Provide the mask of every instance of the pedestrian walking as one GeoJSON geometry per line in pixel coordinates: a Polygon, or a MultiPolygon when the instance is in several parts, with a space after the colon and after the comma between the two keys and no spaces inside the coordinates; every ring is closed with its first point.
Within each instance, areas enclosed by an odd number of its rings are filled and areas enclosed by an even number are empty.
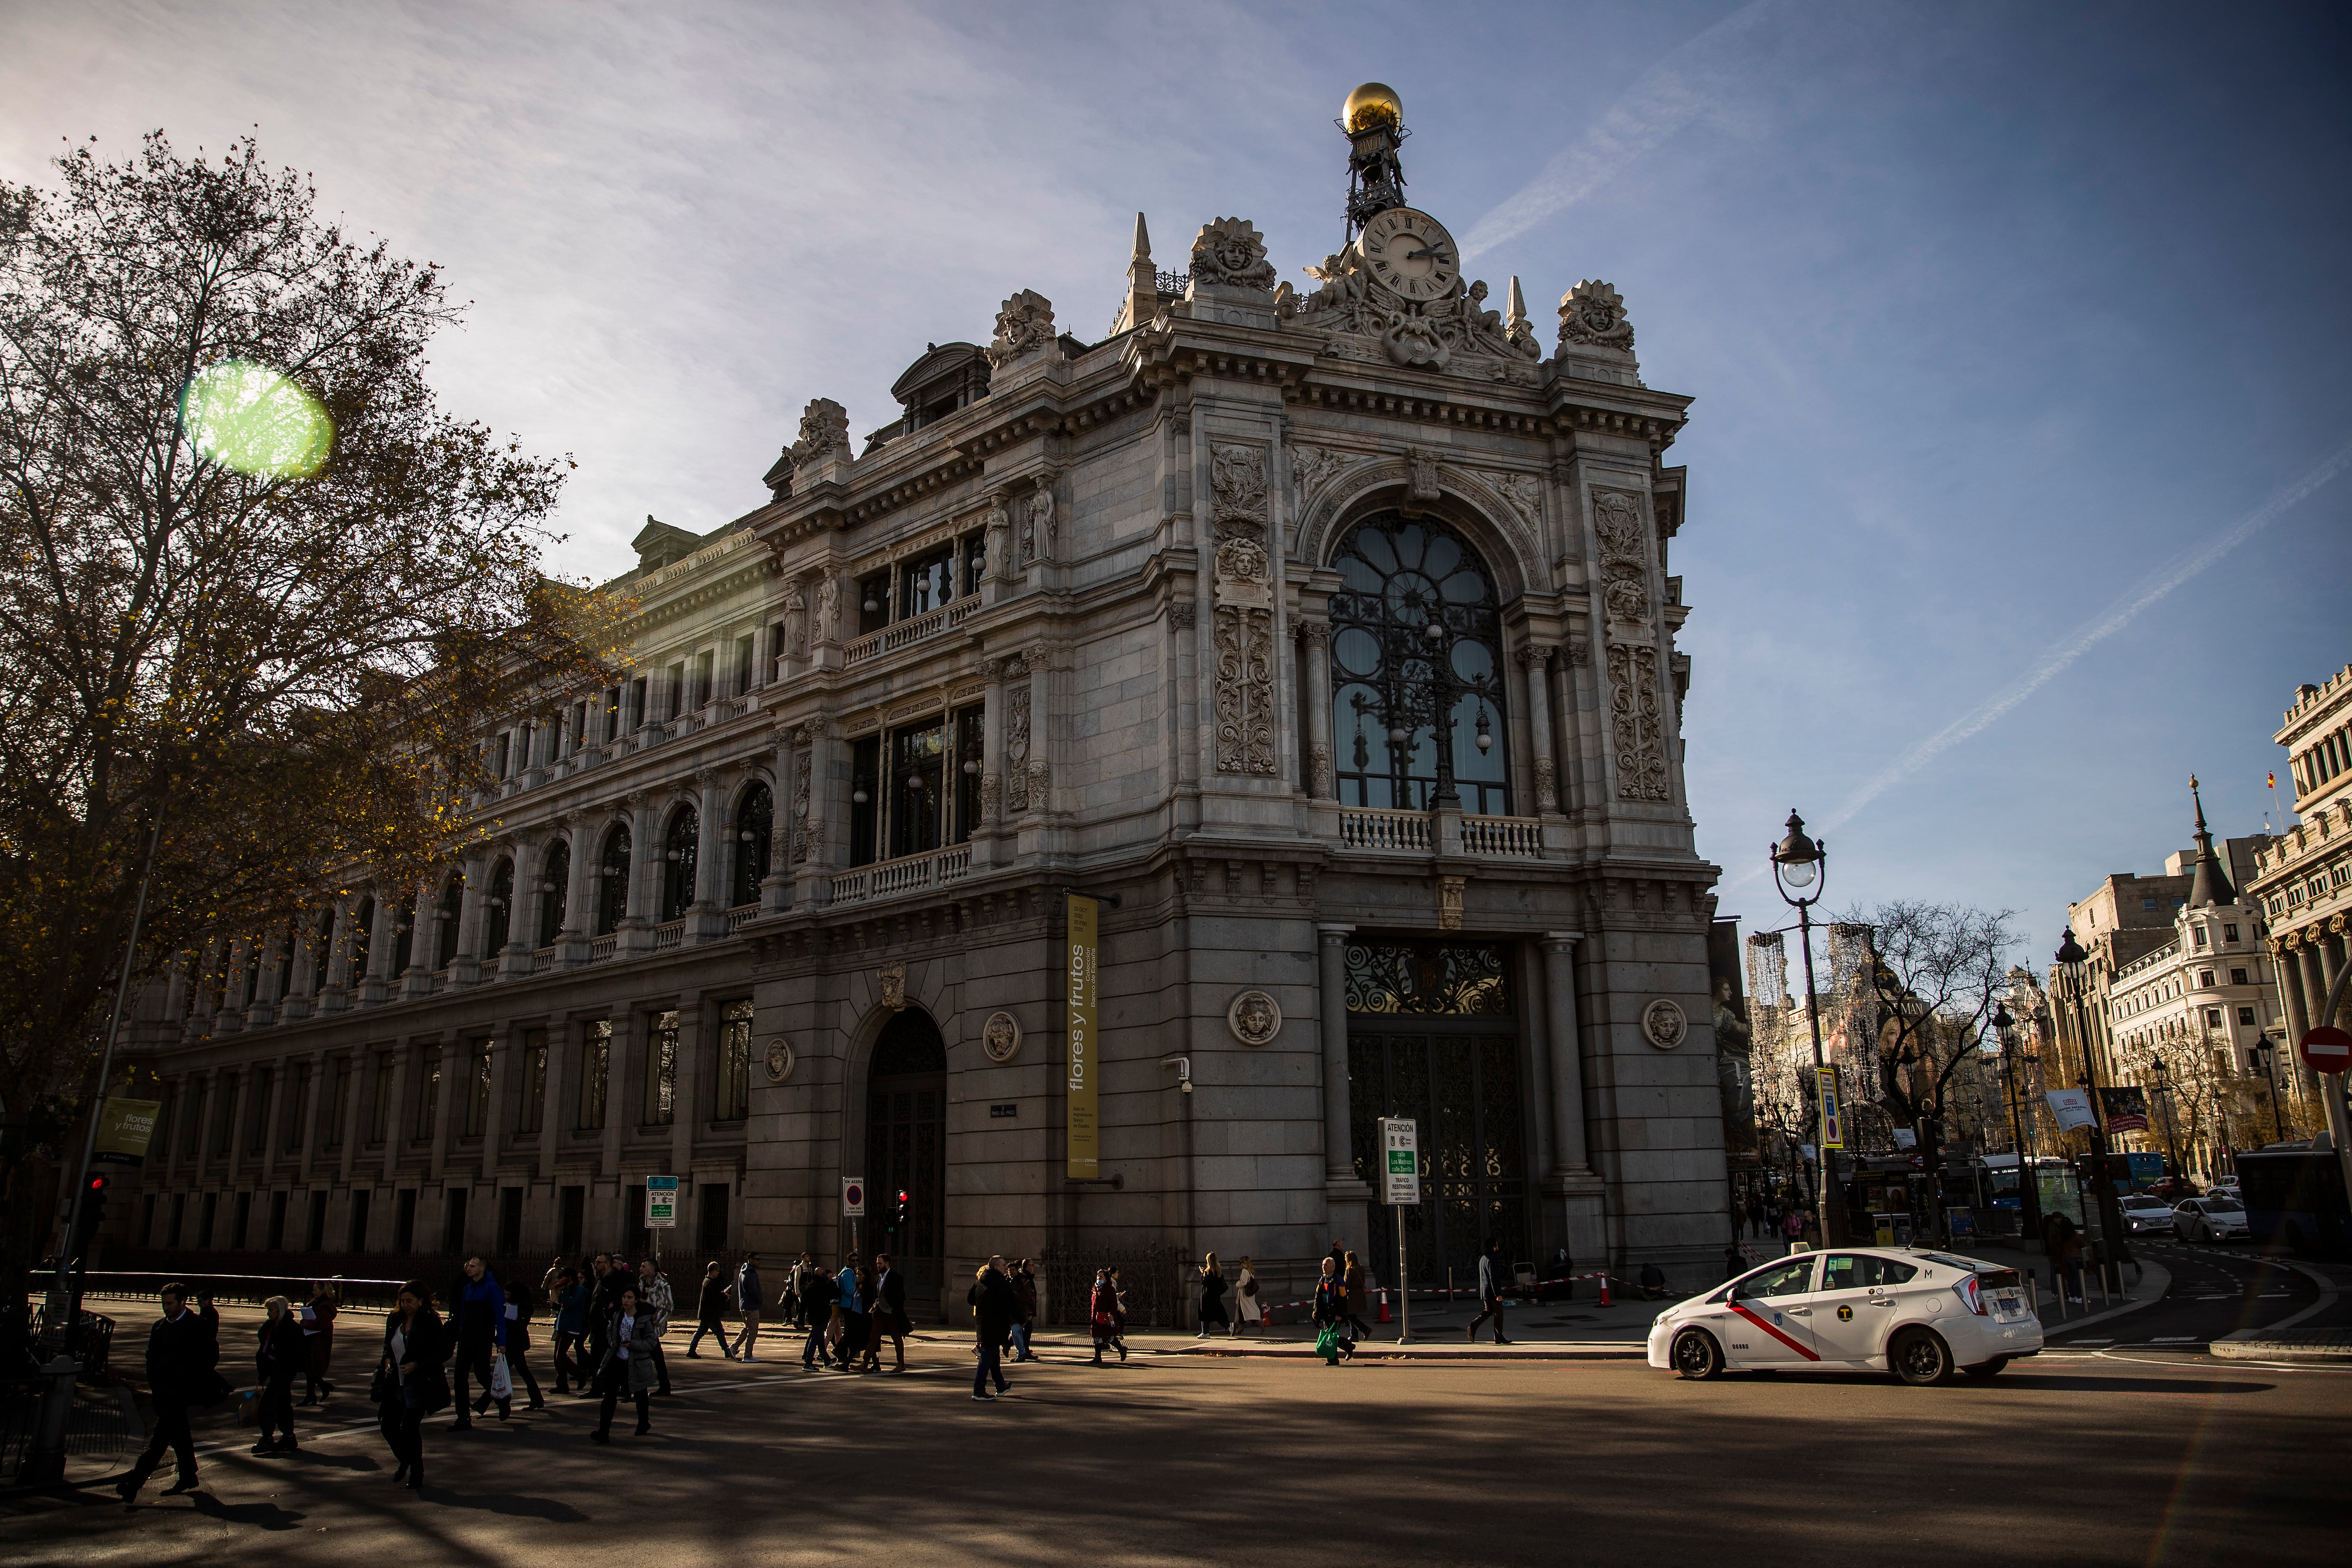
{"type": "Polygon", "coordinates": [[[258,1329],[256,1368],[259,1385],[257,1439],[250,1451],[257,1457],[293,1452],[299,1448],[294,1428],[292,1384],[306,1363],[305,1344],[299,1317],[285,1296],[271,1296],[265,1303],[265,1320],[258,1329]]]}
{"type": "Polygon", "coordinates": [[[452,1394],[444,1367],[452,1348],[442,1321],[430,1307],[431,1289],[421,1280],[405,1283],[396,1295],[394,1311],[387,1317],[381,1361],[374,1381],[380,1427],[398,1465],[394,1480],[420,1490],[425,1479],[422,1435],[424,1420],[452,1404],[452,1394]]]}
{"type": "Polygon", "coordinates": [[[1371,1331],[1360,1313],[1369,1299],[1369,1277],[1354,1249],[1345,1251],[1341,1274],[1345,1293],[1345,1311],[1350,1341],[1370,1337],[1371,1331]]]}
{"type": "Polygon", "coordinates": [[[1265,1314],[1260,1300],[1260,1286],[1249,1257],[1244,1256],[1239,1260],[1234,1282],[1235,1307],[1234,1333],[1237,1336],[1253,1327],[1263,1327],[1265,1314]]]}
{"type": "Polygon", "coordinates": [[[1022,1258],[1012,1276],[1019,1313],[1012,1331],[1014,1362],[1032,1362],[1039,1360],[1032,1348],[1032,1336],[1038,1310],[1039,1292],[1033,1259],[1022,1258]]]}
{"type": "Polygon", "coordinates": [[[698,1348],[705,1334],[714,1335],[722,1352],[726,1350],[729,1335],[723,1321],[727,1293],[719,1262],[714,1259],[709,1263],[698,1290],[697,1329],[690,1340],[687,1354],[688,1359],[698,1359],[698,1348]]]}
{"type": "Polygon", "coordinates": [[[568,1267],[558,1275],[554,1293],[554,1391],[559,1394],[574,1392],[585,1394],[591,1381],[589,1368],[581,1356],[592,1292],[589,1284],[576,1268],[568,1267]]]}
{"type": "Polygon", "coordinates": [[[1200,1273],[1199,1328],[1195,1338],[1207,1338],[1213,1327],[1230,1327],[1224,1300],[1228,1286],[1220,1270],[1215,1253],[1206,1253],[1200,1273]]]}
{"type": "Polygon", "coordinates": [[[1011,1387],[1002,1371],[1001,1357],[1017,1310],[1017,1301],[1001,1257],[993,1257],[975,1273],[975,1280],[968,1295],[974,1315],[978,1358],[973,1379],[972,1399],[989,1403],[1011,1387]],[[995,1391],[988,1389],[992,1379],[995,1391]]]}
{"type": "Polygon", "coordinates": [[[187,1306],[188,1289],[183,1283],[170,1282],[159,1290],[160,1318],[151,1330],[146,1352],[147,1383],[156,1417],[147,1447],[114,1489],[126,1502],[132,1500],[169,1449],[176,1461],[176,1479],[164,1496],[198,1490],[199,1475],[189,1422],[189,1410],[219,1403],[232,1389],[217,1372],[218,1344],[214,1325],[187,1306]]]}
{"type": "Polygon", "coordinates": [[[838,1309],[841,1333],[835,1349],[840,1371],[851,1373],[861,1369],[861,1363],[871,1326],[870,1318],[874,1294],[874,1277],[853,1252],[835,1280],[840,1291],[838,1309]]]}
{"type": "Polygon", "coordinates": [[[654,1260],[649,1258],[640,1261],[637,1289],[640,1307],[654,1321],[652,1357],[657,1376],[656,1396],[670,1397],[672,1391],[662,1342],[675,1307],[675,1297],[670,1283],[654,1260]]]}
{"type": "Polygon", "coordinates": [[[835,1363],[826,1342],[835,1322],[834,1299],[838,1288],[834,1277],[824,1272],[811,1257],[803,1255],[807,1267],[803,1276],[802,1297],[807,1318],[807,1337],[803,1357],[804,1371],[813,1370],[821,1362],[829,1367],[835,1363]]]}
{"type": "Polygon", "coordinates": [[[619,1396],[625,1392],[632,1397],[637,1413],[636,1436],[651,1433],[649,1396],[657,1384],[655,1358],[657,1341],[651,1311],[643,1306],[634,1286],[624,1286],[605,1334],[606,1352],[598,1366],[597,1386],[601,1398],[599,1425],[589,1436],[597,1443],[610,1443],[610,1431],[619,1396]]]}
{"type": "Polygon", "coordinates": [[[2056,1295],[2063,1286],[2066,1303],[2071,1306],[2085,1305],[2083,1266],[2084,1249],[2081,1231],[2068,1214],[2053,1213],[2045,1223],[2045,1251],[2052,1260],[2052,1290],[2056,1295]]]}
{"type": "Polygon", "coordinates": [[[458,1411],[451,1430],[470,1429],[473,1415],[483,1413],[495,1401],[501,1422],[510,1415],[510,1396],[493,1394],[494,1362],[504,1357],[506,1338],[506,1293],[482,1258],[476,1254],[464,1260],[465,1279],[453,1304],[451,1318],[456,1345],[455,1402],[458,1411]],[[469,1374],[482,1384],[480,1397],[467,1407],[469,1374]]]}
{"type": "Polygon", "coordinates": [[[1468,1341],[1475,1343],[1479,1327],[1491,1319],[1494,1324],[1494,1342],[1498,1345],[1512,1343],[1504,1334],[1502,1287],[1506,1269],[1499,1241],[1490,1238],[1478,1260],[1478,1296],[1481,1310],[1468,1327],[1468,1341]]]}
{"type": "Polygon", "coordinates": [[[878,1354],[881,1340],[887,1336],[893,1343],[896,1360],[893,1373],[905,1373],[905,1337],[912,1328],[907,1307],[905,1277],[896,1269],[888,1254],[877,1254],[875,1278],[877,1296],[872,1316],[866,1357],[868,1368],[878,1371],[878,1354]]]}
{"type": "Polygon", "coordinates": [[[1784,1212],[1780,1224],[1780,1232],[1790,1255],[1801,1249],[1801,1238],[1803,1228],[1803,1220],[1798,1209],[1793,1205],[1784,1212]]]}
{"type": "MultiPolygon", "coordinates": [[[[1089,1300],[1089,1321],[1093,1342],[1093,1365],[1103,1365],[1103,1352],[1118,1342],[1118,1295],[1110,1281],[1110,1271],[1106,1268],[1098,1268],[1089,1300]]],[[[1121,1347],[1120,1355],[1122,1362],[1126,1359],[1126,1352],[1121,1347]]]]}
{"type": "Polygon", "coordinates": [[[1312,1318],[1318,1329],[1317,1348],[1328,1366],[1338,1366],[1343,1354],[1351,1358],[1354,1352],[1346,1330],[1346,1289],[1340,1266],[1328,1257],[1321,1260],[1319,1278],[1312,1298],[1312,1318]]]}
{"type": "Polygon", "coordinates": [[[316,1405],[333,1393],[329,1375],[331,1364],[334,1321],[339,1311],[342,1276],[337,1276],[331,1281],[317,1284],[300,1313],[305,1342],[306,1392],[302,1405],[316,1405]]]}
{"type": "Polygon", "coordinates": [[[519,1376],[528,1390],[530,1410],[544,1410],[545,1402],[528,1357],[531,1343],[530,1324],[535,1310],[529,1288],[520,1278],[507,1281],[507,1341],[505,1360],[509,1380],[519,1376]]]}
{"type": "Polygon", "coordinates": [[[730,1289],[744,1326],[737,1342],[728,1352],[746,1363],[754,1362],[761,1310],[764,1304],[757,1264],[758,1254],[747,1251],[730,1289]]]}
{"type": "Polygon", "coordinates": [[[1128,1359],[1128,1348],[1124,1340],[1124,1330],[1129,1315],[1118,1264],[1108,1267],[1108,1275],[1114,1304],[1114,1335],[1113,1343],[1118,1352],[1122,1362],[1128,1359]]]}

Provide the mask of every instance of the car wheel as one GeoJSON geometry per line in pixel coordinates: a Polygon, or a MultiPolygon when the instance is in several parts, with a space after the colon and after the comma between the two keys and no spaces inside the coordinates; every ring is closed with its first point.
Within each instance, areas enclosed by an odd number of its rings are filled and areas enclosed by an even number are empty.
{"type": "Polygon", "coordinates": [[[1724,1357],[1717,1341],[1704,1330],[1690,1327],[1677,1334],[1671,1346],[1671,1360],[1677,1375],[1685,1380],[1706,1381],[1719,1377],[1724,1370],[1724,1357]]]}
{"type": "Polygon", "coordinates": [[[1962,1373],[1972,1379],[1980,1381],[1989,1380],[2001,1372],[2009,1363],[2009,1357],[1997,1357],[1991,1360],[1960,1368],[1962,1373]]]}
{"type": "Polygon", "coordinates": [[[1951,1380],[1956,1368],[1949,1349],[1937,1334],[1922,1327],[1905,1331],[1888,1349],[1889,1366],[1901,1380],[1916,1387],[1947,1384],[1951,1380]]]}

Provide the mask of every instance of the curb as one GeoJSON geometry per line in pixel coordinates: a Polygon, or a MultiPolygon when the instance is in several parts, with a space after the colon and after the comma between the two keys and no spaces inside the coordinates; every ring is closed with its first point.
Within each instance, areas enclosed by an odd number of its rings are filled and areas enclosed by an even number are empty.
{"type": "MultiPolygon", "coordinates": [[[[1408,1361],[1472,1364],[1492,1362],[1568,1361],[1646,1361],[1646,1344],[1566,1343],[1548,1346],[1524,1342],[1498,1350],[1436,1345],[1399,1345],[1391,1342],[1363,1344],[1353,1361],[1408,1361]]],[[[1322,1360],[1309,1344],[1299,1344],[1296,1348],[1240,1350],[1219,1347],[1196,1347],[1177,1353],[1239,1360],[1322,1360]]]]}
{"type": "Polygon", "coordinates": [[[2352,1365],[2352,1348],[2300,1345],[2292,1342],[2229,1338],[2210,1342],[2208,1353],[2218,1359],[2324,1364],[2352,1365]]]}
{"type": "Polygon", "coordinates": [[[2146,1292],[2143,1296],[2084,1315],[2060,1320],[2054,1324],[2047,1316],[2041,1317],[2046,1349],[2072,1348],[2048,1343],[2060,1334],[2071,1335],[2078,1331],[2153,1305],[2164,1299],[2169,1289],[2172,1278],[2168,1269],[2152,1261],[2142,1264],[2143,1273],[2140,1289],[2146,1292]]]}

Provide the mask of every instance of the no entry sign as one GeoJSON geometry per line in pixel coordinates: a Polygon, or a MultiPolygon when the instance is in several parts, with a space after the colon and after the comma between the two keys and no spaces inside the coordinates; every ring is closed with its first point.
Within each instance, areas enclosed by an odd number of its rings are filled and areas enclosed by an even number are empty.
{"type": "Polygon", "coordinates": [[[2308,1030],[2298,1043],[2298,1053],[2307,1067],[2318,1073],[2343,1073],[2352,1067],[2352,1033],[2331,1026],[2324,1026],[2308,1030]]]}

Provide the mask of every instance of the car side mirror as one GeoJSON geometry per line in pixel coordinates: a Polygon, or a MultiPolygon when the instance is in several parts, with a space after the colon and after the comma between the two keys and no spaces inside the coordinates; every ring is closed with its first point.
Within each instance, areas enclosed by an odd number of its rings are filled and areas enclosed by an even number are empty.
{"type": "Polygon", "coordinates": [[[1727,1290],[1725,1300],[1727,1305],[1734,1305],[1741,1299],[1736,1285],[1727,1290]]]}

